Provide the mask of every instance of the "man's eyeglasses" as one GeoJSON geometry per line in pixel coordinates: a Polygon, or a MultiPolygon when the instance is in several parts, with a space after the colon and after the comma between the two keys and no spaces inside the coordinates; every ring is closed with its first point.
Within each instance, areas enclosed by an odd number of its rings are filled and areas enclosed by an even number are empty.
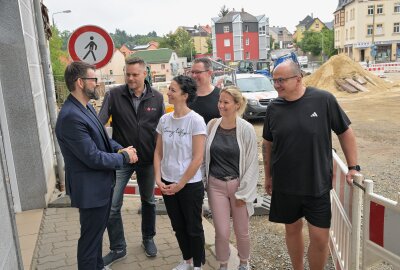
{"type": "Polygon", "coordinates": [[[301,66],[300,65],[297,58],[296,54],[293,52],[289,53],[291,54],[287,54],[280,57],[275,60],[274,65],[274,69],[280,64],[288,60],[291,60],[299,66],[301,66]]]}
{"type": "Polygon", "coordinates": [[[298,75],[297,75],[290,77],[286,78],[282,78],[272,79],[272,80],[274,84],[278,84],[280,85],[287,81],[287,80],[298,77],[298,75]]]}
{"type": "Polygon", "coordinates": [[[198,75],[204,72],[208,72],[210,70],[204,70],[202,71],[190,71],[191,74],[198,75]]]}
{"type": "Polygon", "coordinates": [[[82,80],[94,80],[97,85],[98,79],[99,78],[93,77],[94,78],[85,77],[81,77],[82,80]]]}

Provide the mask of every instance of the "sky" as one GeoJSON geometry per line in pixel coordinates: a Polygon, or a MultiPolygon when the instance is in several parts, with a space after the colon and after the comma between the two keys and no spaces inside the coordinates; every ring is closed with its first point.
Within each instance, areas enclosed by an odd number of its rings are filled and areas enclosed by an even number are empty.
{"type": "Polygon", "coordinates": [[[159,37],[176,30],[178,26],[211,25],[211,18],[216,17],[224,4],[230,11],[234,8],[237,12],[242,9],[255,16],[264,14],[268,17],[270,26],[284,26],[293,34],[296,25],[308,15],[318,18],[323,22],[332,21],[334,12],[338,4],[338,0],[281,0],[275,1],[245,0],[203,0],[199,1],[185,0],[146,0],[142,1],[128,0],[70,0],[66,1],[60,0],[43,0],[44,4],[48,7],[50,19],[54,18],[55,23],[60,31],[67,30],[71,31],[83,25],[95,25],[104,29],[108,32],[115,32],[116,28],[123,30],[132,35],[140,34],[144,35],[155,30],[159,37]],[[53,13],[71,9],[71,13],[66,14],[62,13],[53,15],[53,13]]]}

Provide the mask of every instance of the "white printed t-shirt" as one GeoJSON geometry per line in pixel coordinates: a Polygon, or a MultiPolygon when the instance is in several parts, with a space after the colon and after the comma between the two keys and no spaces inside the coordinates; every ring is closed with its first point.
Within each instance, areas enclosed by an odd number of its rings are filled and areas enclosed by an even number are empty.
{"type": "MultiPolygon", "coordinates": [[[[192,138],[196,135],[207,135],[206,126],[203,117],[193,111],[191,111],[184,116],[179,118],[175,118],[172,112],[163,115],[160,120],[156,129],[157,132],[162,135],[163,151],[163,156],[161,162],[161,177],[168,182],[179,182],[184,173],[187,169],[192,160],[192,138]]],[[[202,171],[200,167],[195,175],[187,182],[190,183],[198,182],[202,180],[202,171]]]]}

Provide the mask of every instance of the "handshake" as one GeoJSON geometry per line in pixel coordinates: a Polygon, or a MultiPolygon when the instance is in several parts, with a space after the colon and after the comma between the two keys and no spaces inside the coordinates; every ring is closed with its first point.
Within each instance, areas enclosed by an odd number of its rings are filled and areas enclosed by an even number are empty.
{"type": "Polygon", "coordinates": [[[126,152],[128,154],[129,158],[129,163],[132,164],[137,162],[138,161],[137,152],[135,148],[132,147],[134,146],[130,146],[119,150],[118,152],[126,152]]]}

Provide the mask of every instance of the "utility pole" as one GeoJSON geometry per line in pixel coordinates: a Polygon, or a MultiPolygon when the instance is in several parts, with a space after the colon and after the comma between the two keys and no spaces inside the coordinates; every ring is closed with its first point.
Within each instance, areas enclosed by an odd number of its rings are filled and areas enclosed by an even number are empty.
{"type": "Polygon", "coordinates": [[[372,32],[371,49],[371,53],[370,53],[373,58],[373,63],[375,63],[376,51],[376,47],[374,43],[375,29],[375,20],[376,6],[374,2],[373,6],[373,10],[372,27],[372,32]]]}

